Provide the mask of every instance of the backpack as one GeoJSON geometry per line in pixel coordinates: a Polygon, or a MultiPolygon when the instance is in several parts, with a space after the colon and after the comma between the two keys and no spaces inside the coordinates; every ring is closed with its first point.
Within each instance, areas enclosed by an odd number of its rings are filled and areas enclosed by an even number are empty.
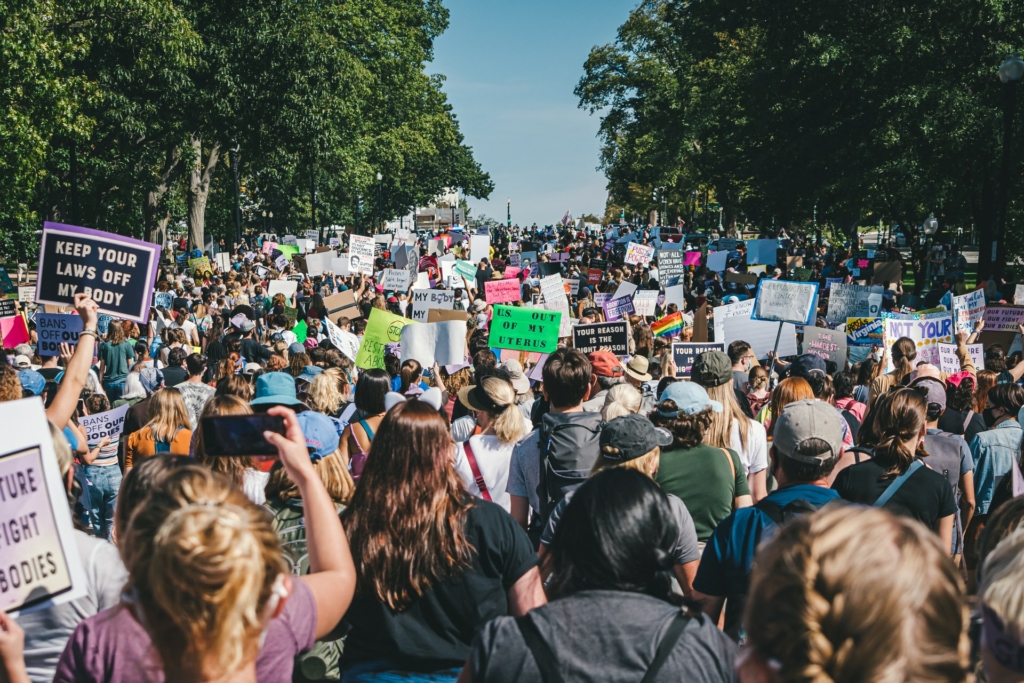
{"type": "Polygon", "coordinates": [[[545,524],[551,512],[567,493],[585,482],[600,452],[600,435],[604,424],[600,413],[578,412],[574,413],[548,413],[543,416],[539,432],[540,444],[540,483],[541,525],[545,524]]]}
{"type": "MultiPolygon", "coordinates": [[[[284,558],[292,575],[298,576],[309,574],[309,557],[307,547],[303,508],[300,499],[285,503],[278,501],[268,501],[264,506],[273,513],[272,526],[281,544],[284,558]]],[[[342,638],[334,641],[317,641],[309,651],[295,657],[293,681],[309,681],[340,680],[340,664],[344,642],[342,638]]]]}
{"type": "Polygon", "coordinates": [[[171,437],[171,438],[166,441],[158,439],[155,427],[151,426],[151,430],[153,434],[154,442],[155,446],[154,450],[155,454],[167,453],[171,453],[171,444],[181,430],[180,426],[171,437]]]}
{"type": "Polygon", "coordinates": [[[853,442],[856,443],[858,438],[859,430],[861,426],[860,420],[850,411],[845,409],[840,411],[848,425],[853,442]]]}
{"type": "Polygon", "coordinates": [[[805,499],[796,499],[783,506],[781,506],[767,499],[763,499],[753,506],[765,513],[772,521],[776,526],[780,527],[786,524],[799,515],[810,513],[819,510],[805,499]]]}

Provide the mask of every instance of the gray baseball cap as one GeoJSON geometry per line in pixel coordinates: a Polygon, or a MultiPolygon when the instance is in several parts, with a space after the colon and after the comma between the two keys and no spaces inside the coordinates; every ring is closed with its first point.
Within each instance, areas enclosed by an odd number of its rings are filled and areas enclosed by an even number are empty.
{"type": "Polygon", "coordinates": [[[785,407],[773,430],[774,435],[773,446],[782,455],[807,464],[818,464],[833,457],[837,458],[841,456],[844,448],[840,417],[835,407],[828,403],[815,399],[808,399],[791,403],[785,407]],[[827,443],[829,448],[821,453],[796,453],[800,446],[810,439],[818,439],[827,443]]]}

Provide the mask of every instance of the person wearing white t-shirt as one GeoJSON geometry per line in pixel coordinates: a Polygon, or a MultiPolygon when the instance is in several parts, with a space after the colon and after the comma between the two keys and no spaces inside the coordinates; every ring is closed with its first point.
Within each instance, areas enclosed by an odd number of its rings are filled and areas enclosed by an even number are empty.
{"type": "Polygon", "coordinates": [[[511,383],[501,377],[485,377],[478,386],[468,386],[459,391],[459,401],[476,415],[476,425],[479,431],[464,441],[456,444],[455,463],[456,470],[470,494],[495,502],[510,513],[511,500],[506,488],[513,449],[518,441],[532,430],[532,425],[523,415],[516,403],[516,393],[511,383]]]}

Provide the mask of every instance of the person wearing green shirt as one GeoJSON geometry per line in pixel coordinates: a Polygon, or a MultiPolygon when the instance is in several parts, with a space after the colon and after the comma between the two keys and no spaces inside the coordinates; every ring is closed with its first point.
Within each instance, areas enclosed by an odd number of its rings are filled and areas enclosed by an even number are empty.
{"type": "Polygon", "coordinates": [[[134,344],[126,336],[123,325],[118,321],[112,321],[109,326],[106,340],[100,344],[98,355],[103,388],[111,404],[118,400],[123,392],[126,378],[135,356],[134,351],[134,344]]]}
{"type": "Polygon", "coordinates": [[[663,451],[656,481],[667,492],[681,498],[692,517],[701,550],[719,523],[735,509],[751,506],[752,501],[746,477],[737,453],[732,449],[707,446],[703,442],[714,413],[719,413],[724,409],[720,402],[710,399],[704,388],[691,381],[680,381],[671,384],[662,392],[657,409],[649,417],[655,425],[666,429],[674,435],[674,443],[663,451]]]}

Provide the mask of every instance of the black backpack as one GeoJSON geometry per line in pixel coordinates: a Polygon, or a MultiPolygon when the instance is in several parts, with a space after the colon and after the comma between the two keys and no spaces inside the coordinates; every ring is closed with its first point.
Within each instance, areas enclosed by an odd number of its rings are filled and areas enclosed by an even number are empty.
{"type": "Polygon", "coordinates": [[[850,411],[845,409],[840,411],[848,425],[853,442],[856,443],[858,438],[859,430],[861,426],[860,420],[850,411]]]}
{"type": "Polygon", "coordinates": [[[540,485],[539,496],[541,507],[541,523],[545,524],[553,508],[564,498],[566,493],[576,488],[586,480],[600,452],[600,435],[604,424],[600,413],[586,412],[569,413],[548,413],[543,416],[539,432],[540,444],[540,485]]]}

